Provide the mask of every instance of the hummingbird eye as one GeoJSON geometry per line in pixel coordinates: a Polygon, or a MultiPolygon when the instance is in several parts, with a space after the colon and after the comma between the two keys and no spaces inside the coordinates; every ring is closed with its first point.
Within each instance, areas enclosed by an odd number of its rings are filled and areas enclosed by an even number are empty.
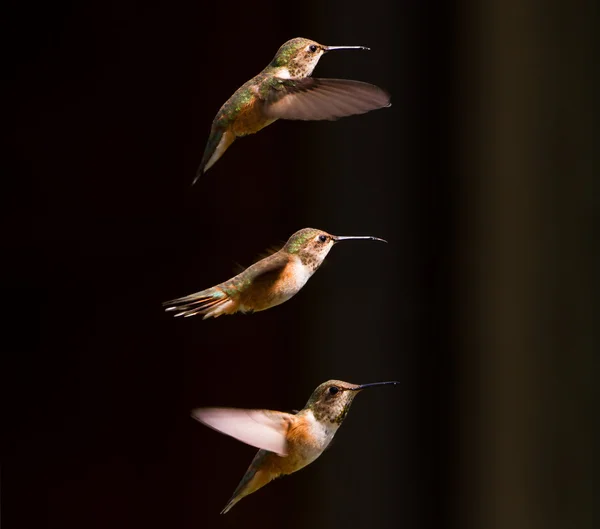
{"type": "Polygon", "coordinates": [[[327,237],[324,235],[320,235],[318,238],[320,242],[324,242],[323,243],[327,241],[327,237]]]}
{"type": "Polygon", "coordinates": [[[312,46],[311,44],[308,48],[311,53],[315,53],[317,50],[317,46],[313,44],[312,46]]]}
{"type": "Polygon", "coordinates": [[[330,395],[334,395],[338,393],[339,389],[335,386],[333,386],[329,388],[329,393],[330,395]]]}

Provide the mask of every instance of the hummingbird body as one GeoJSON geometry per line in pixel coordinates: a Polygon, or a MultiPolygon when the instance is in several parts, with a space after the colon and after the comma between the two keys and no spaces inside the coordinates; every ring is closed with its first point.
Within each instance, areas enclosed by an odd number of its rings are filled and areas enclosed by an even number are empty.
{"type": "Polygon", "coordinates": [[[223,105],[214,118],[204,154],[194,182],[217,161],[236,138],[255,133],[278,119],[303,120],[333,120],[346,116],[363,113],[376,109],[390,106],[390,97],[385,91],[371,84],[351,80],[315,79],[310,77],[321,56],[326,52],[339,49],[369,49],[361,46],[325,46],[308,39],[296,38],[283,44],[269,65],[260,73],[240,87],[223,105]]]}
{"type": "Polygon", "coordinates": [[[252,265],[236,276],[223,283],[197,293],[170,301],[164,303],[167,311],[177,311],[176,316],[191,316],[203,313],[203,319],[239,312],[249,313],[265,310],[285,302],[297,293],[319,267],[334,244],[342,240],[365,239],[384,241],[375,237],[365,236],[334,236],[321,230],[306,228],[293,234],[282,249],[252,265]]]}
{"type": "Polygon", "coordinates": [[[391,384],[398,382],[386,382],[358,385],[336,380],[330,380],[317,387],[311,396],[304,409],[295,415],[287,413],[267,410],[247,410],[231,408],[199,408],[192,413],[193,417],[210,427],[247,443],[260,448],[231,498],[221,513],[226,513],[240,500],[267,484],[275,478],[295,472],[311,463],[320,456],[330,443],[346,416],[354,398],[363,389],[373,386],[391,384]]]}
{"type": "Polygon", "coordinates": [[[271,451],[260,449],[255,456],[246,472],[223,511],[222,514],[226,513],[238,502],[243,498],[263,487],[275,478],[294,473],[316,460],[329,445],[339,427],[337,423],[322,423],[316,420],[310,410],[304,410],[295,416],[295,421],[291,421],[286,435],[288,450],[288,455],[283,457],[271,451]]]}

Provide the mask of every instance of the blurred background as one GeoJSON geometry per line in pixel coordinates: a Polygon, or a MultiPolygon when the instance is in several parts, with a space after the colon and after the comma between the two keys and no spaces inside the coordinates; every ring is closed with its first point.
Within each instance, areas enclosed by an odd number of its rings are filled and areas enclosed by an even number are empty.
{"type": "Polygon", "coordinates": [[[434,4],[416,1],[245,3],[170,2],[162,4],[111,2],[6,4],[3,80],[7,135],[2,198],[3,313],[2,519],[6,528],[204,527],[555,528],[590,528],[592,521],[592,299],[599,297],[592,281],[592,225],[596,197],[592,192],[592,2],[499,1],[434,4]],[[237,141],[196,186],[190,188],[216,111],[235,90],[269,63],[282,42],[301,35],[329,45],[367,45],[371,52],[341,52],[324,56],[313,75],[365,80],[391,92],[393,107],[334,122],[277,122],[255,135],[237,141]],[[306,469],[269,485],[219,516],[256,450],[192,421],[189,410],[204,405],[300,409],[318,384],[332,378],[362,383],[396,379],[403,384],[361,393],[331,449],[306,469]],[[340,235],[372,235],[388,239],[389,245],[359,242],[338,245],[304,289],[289,302],[267,312],[208,320],[171,318],[160,303],[220,283],[304,226],[340,235]]]}

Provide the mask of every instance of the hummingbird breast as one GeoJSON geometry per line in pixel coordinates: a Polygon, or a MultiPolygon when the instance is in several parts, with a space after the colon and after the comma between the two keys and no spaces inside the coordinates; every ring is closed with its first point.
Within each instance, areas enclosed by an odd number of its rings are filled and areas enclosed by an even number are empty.
{"type": "Polygon", "coordinates": [[[288,442],[288,456],[281,459],[290,459],[291,466],[295,467],[293,471],[298,470],[311,463],[318,458],[327,447],[333,438],[339,426],[340,425],[326,421],[322,421],[316,420],[312,410],[308,409],[301,412],[297,415],[297,419],[291,426],[288,432],[287,438],[288,442]]]}
{"type": "Polygon", "coordinates": [[[232,129],[235,135],[238,137],[256,133],[265,127],[273,123],[276,119],[266,117],[262,109],[262,102],[259,101],[254,104],[241,108],[239,113],[232,125],[232,129]]]}
{"type": "Polygon", "coordinates": [[[316,460],[323,452],[333,438],[339,426],[333,423],[324,423],[315,419],[311,409],[306,409],[297,414],[286,435],[288,452],[287,456],[280,456],[274,453],[263,450],[259,451],[256,459],[260,461],[258,467],[272,479],[279,476],[291,474],[301,469],[316,460]]]}

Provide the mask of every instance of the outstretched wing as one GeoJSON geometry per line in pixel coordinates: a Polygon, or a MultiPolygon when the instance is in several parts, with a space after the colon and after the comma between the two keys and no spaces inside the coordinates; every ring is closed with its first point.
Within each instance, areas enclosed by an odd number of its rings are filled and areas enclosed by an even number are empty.
{"type": "Polygon", "coordinates": [[[263,110],[267,117],[273,119],[306,120],[333,120],[347,116],[365,113],[373,110],[390,106],[390,95],[382,89],[372,84],[351,80],[325,79],[308,77],[300,79],[275,79],[265,97],[263,110]]]}
{"type": "Polygon", "coordinates": [[[208,408],[199,408],[192,411],[192,417],[204,424],[222,433],[229,435],[249,445],[276,453],[282,456],[287,455],[287,445],[286,434],[295,417],[290,414],[276,411],[264,410],[210,407],[208,408]]]}

